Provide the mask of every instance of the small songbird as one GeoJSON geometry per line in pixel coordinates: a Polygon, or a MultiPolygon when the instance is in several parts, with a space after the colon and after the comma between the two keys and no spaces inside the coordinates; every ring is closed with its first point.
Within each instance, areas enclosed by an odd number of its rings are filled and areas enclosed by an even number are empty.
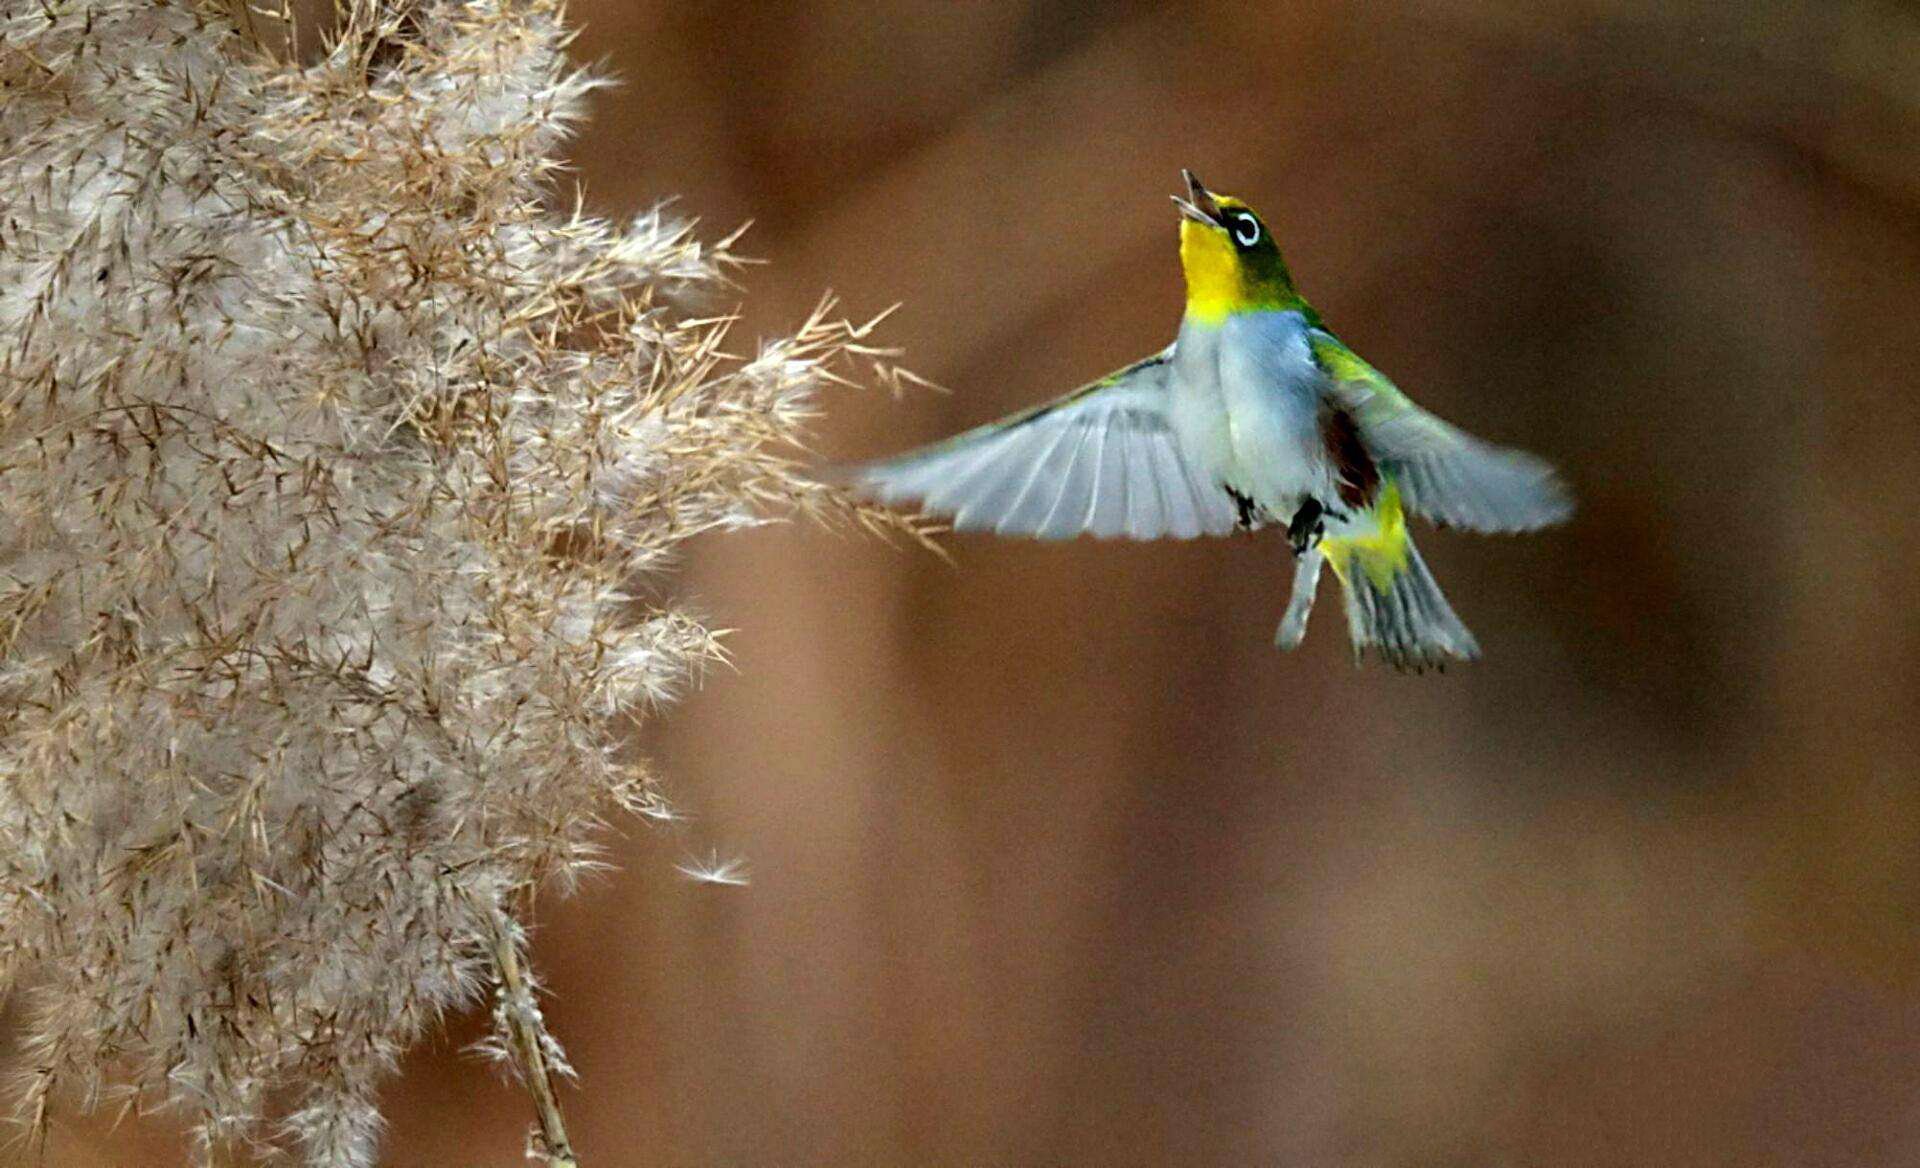
{"type": "Polygon", "coordinates": [[[1565,520],[1573,500],[1548,464],[1532,455],[1487,444],[1423,410],[1331,333],[1297,289],[1266,223],[1242,200],[1210,192],[1186,170],[1187,197],[1175,196],[1187,304],[1176,340],[1165,349],[1055,400],[930,446],[855,469],[854,482],[885,502],[918,500],[925,514],[951,518],[954,529],[1061,540],[1081,534],[1139,539],[1220,535],[1284,522],[1296,561],[1292,597],[1275,637],[1279,646],[1293,649],[1303,636],[1324,561],[1341,581],[1356,660],[1370,649],[1399,669],[1420,670],[1478,656],[1476,640],[1452,610],[1410,539],[1407,516],[1481,532],[1524,532],[1565,520]]]}

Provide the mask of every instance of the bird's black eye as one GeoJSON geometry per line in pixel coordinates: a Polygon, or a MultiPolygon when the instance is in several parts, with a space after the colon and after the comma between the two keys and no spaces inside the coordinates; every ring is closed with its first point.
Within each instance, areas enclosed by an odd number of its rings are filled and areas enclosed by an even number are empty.
{"type": "Polygon", "coordinates": [[[1250,248],[1259,243],[1262,232],[1261,224],[1251,212],[1239,211],[1230,215],[1230,231],[1236,243],[1243,248],[1250,248]]]}

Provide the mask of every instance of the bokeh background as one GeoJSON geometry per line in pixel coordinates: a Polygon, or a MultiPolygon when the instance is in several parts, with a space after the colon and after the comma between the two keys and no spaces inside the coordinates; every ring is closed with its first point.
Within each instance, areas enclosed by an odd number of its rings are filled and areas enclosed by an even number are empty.
{"type": "MultiPolygon", "coordinates": [[[[672,193],[718,235],[751,218],[740,340],[796,324],[827,287],[856,315],[902,304],[883,334],[950,395],[838,394],[821,445],[834,459],[886,454],[1049,396],[1165,344],[1181,305],[1171,204],[1182,165],[1264,210],[1307,293],[1347,340],[1443,416],[1561,464],[1583,504],[1571,527],[1519,540],[1432,533],[1421,544],[1487,659],[1436,678],[1352,668],[1331,586],[1301,653],[1270,649],[1290,570],[1280,536],[1148,545],[949,540],[955,560],[799,526],[711,537],[680,580],[733,636],[738,672],[719,672],[643,742],[694,821],[665,831],[632,824],[611,850],[621,870],[544,909],[534,956],[583,1084],[565,1102],[586,1165],[1910,1165],[1920,1162],[1920,623],[1914,615],[1920,372],[1920,10],[1889,0],[1427,0],[1387,3],[673,3],[573,0],[580,52],[624,82],[598,97],[575,158],[592,207],[621,215],[672,193]],[[749,888],[695,886],[673,866],[712,850],[750,862],[749,888]]],[[[390,1164],[518,1165],[528,1105],[460,1049],[483,1029],[469,1017],[411,1060],[391,1093],[390,1164]]],[[[54,1150],[66,1164],[166,1164],[180,1146],[154,1127],[65,1123],[54,1150]]]]}

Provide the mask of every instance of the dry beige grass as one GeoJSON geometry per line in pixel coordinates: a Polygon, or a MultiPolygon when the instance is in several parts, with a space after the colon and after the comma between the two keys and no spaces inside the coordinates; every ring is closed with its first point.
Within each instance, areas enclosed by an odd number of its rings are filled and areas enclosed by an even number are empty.
{"type": "Polygon", "coordinates": [[[732,254],[659,211],[619,226],[554,207],[554,155],[592,82],[566,65],[561,12],[548,0],[352,4],[305,65],[229,3],[39,0],[5,6],[0,41],[0,709],[0,986],[27,990],[27,1056],[17,1098],[32,1130],[54,1105],[166,1107],[186,1112],[206,1160],[295,1149],[310,1165],[368,1165],[378,1138],[375,1091],[397,1057],[446,1010],[495,989],[498,1051],[540,1099],[536,1153],[570,1158],[547,1078],[567,1068],[534,1003],[518,921],[527,896],[590,867],[603,816],[665,813],[646,771],[615,750],[623,718],[650,713],[720,653],[712,630],[649,585],[688,536],[793,513],[893,523],[798,475],[792,455],[825,383],[885,361],[828,310],[743,359],[724,354],[725,322],[697,315],[724,293],[732,254]]]}

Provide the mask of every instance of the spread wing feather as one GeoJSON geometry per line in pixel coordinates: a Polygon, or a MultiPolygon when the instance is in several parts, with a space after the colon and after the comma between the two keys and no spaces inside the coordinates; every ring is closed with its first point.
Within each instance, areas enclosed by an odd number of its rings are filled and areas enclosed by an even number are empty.
{"type": "Polygon", "coordinates": [[[1237,515],[1225,491],[1185,464],[1167,418],[1169,349],[1053,401],[890,460],[854,467],[853,480],[885,502],[919,501],[925,513],[950,517],[956,530],[992,531],[1002,535],[1063,539],[1086,533],[1105,538],[1184,538],[1233,532],[1237,515]]]}
{"type": "Polygon", "coordinates": [[[1564,521],[1573,511],[1572,497],[1551,466],[1537,456],[1482,441],[1418,407],[1392,383],[1330,334],[1316,329],[1311,338],[1313,356],[1327,375],[1331,398],[1355,421],[1363,445],[1382,471],[1398,482],[1406,510],[1435,522],[1481,532],[1516,532],[1532,530],[1564,521]]]}

